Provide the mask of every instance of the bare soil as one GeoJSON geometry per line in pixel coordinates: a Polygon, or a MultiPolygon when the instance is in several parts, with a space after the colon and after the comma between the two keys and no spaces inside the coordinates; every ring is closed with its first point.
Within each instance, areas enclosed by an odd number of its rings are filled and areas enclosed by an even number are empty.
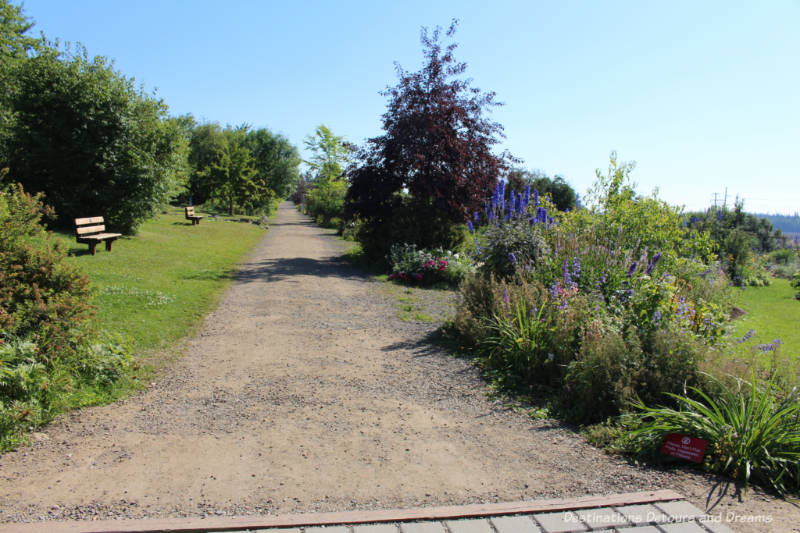
{"type": "Polygon", "coordinates": [[[489,398],[487,386],[470,362],[449,356],[427,342],[437,325],[399,320],[395,296],[341,258],[347,245],[313,224],[288,204],[283,204],[267,235],[239,272],[238,279],[195,337],[187,340],[182,356],[146,390],[117,404],[67,414],[35,435],[31,445],[0,456],[0,522],[78,519],[235,515],[408,507],[595,495],[672,488],[715,516],[742,520],[772,518],[770,524],[729,524],[737,531],[800,531],[798,507],[754,489],[742,500],[735,486],[688,469],[665,471],[636,467],[587,445],[578,434],[554,421],[534,420],[489,398]]]}

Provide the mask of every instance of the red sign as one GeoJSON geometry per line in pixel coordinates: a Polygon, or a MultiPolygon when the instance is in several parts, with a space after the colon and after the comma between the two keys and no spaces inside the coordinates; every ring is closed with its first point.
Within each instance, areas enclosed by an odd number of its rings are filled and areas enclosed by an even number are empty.
{"type": "Polygon", "coordinates": [[[662,454],[668,455],[684,459],[698,463],[702,463],[707,444],[706,440],[701,439],[679,434],[673,433],[667,435],[660,450],[662,454]]]}

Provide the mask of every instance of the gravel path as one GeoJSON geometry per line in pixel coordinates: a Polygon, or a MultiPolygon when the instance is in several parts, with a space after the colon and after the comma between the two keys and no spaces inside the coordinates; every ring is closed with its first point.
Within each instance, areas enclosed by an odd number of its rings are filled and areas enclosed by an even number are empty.
{"type": "MultiPolygon", "coordinates": [[[[436,325],[400,321],[392,293],[342,261],[345,244],[314,225],[287,203],[280,207],[278,217],[200,333],[188,341],[184,355],[147,390],[117,404],[70,413],[35,435],[33,445],[0,456],[0,522],[64,519],[167,517],[371,509],[565,497],[672,488],[702,508],[718,480],[689,472],[661,472],[637,468],[588,446],[579,436],[553,422],[532,420],[487,398],[487,388],[469,362],[447,356],[424,342],[436,325]]],[[[730,490],[711,512],[774,516],[772,524],[758,531],[797,531],[800,515],[796,507],[753,490],[741,504],[730,490]]]]}

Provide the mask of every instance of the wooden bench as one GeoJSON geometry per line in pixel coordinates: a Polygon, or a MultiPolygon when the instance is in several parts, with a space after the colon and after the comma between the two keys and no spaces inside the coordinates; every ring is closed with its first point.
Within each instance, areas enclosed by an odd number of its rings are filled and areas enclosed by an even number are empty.
{"type": "Polygon", "coordinates": [[[195,215],[193,206],[189,206],[185,208],[185,218],[192,221],[192,225],[198,224],[199,226],[200,220],[204,217],[199,215],[195,215]]]}
{"type": "Polygon", "coordinates": [[[89,217],[87,218],[79,218],[75,219],[76,233],[76,239],[78,243],[85,243],[89,245],[89,250],[92,256],[96,254],[96,247],[99,242],[105,242],[106,251],[112,251],[112,242],[122,235],[118,233],[105,233],[104,217],[89,217]]]}

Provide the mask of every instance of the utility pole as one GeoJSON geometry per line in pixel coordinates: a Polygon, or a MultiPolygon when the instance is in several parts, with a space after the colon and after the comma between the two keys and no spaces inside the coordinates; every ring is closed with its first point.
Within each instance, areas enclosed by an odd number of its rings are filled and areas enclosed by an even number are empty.
{"type": "Polygon", "coordinates": [[[719,193],[714,192],[716,193],[713,193],[713,201],[715,209],[718,205],[718,203],[719,193]]]}

